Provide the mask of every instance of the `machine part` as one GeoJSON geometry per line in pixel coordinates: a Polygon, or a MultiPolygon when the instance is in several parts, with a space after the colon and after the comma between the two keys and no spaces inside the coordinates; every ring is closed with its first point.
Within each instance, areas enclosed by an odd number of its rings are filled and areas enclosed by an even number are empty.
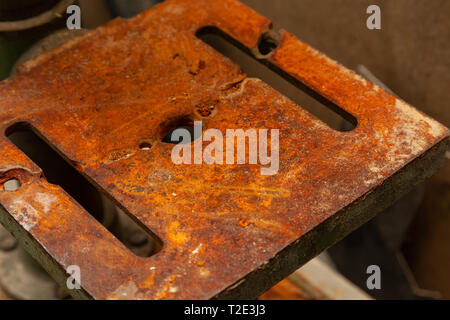
{"type": "MultiPolygon", "coordinates": [[[[364,227],[357,230],[328,251],[332,257],[337,268],[342,274],[356,283],[363,290],[379,299],[401,299],[405,298],[418,299],[433,299],[439,297],[439,293],[419,288],[415,279],[400,251],[403,242],[412,220],[416,214],[424,194],[424,186],[421,184],[391,206],[379,214],[364,227]],[[366,281],[367,275],[363,271],[370,265],[378,261],[383,271],[383,276],[388,284],[374,293],[367,288],[366,281]],[[365,252],[373,253],[369,256],[365,252]]],[[[396,95],[363,65],[358,65],[357,70],[363,77],[379,86],[391,94],[396,95]]]]}
{"type": "Polygon", "coordinates": [[[60,17],[64,16],[67,8],[69,6],[75,2],[75,0],[63,0],[57,1],[48,0],[34,1],[30,2],[27,0],[25,1],[7,1],[2,5],[6,7],[0,7],[0,15],[1,19],[0,24],[0,32],[21,31],[38,27],[47,24],[60,17]],[[26,14],[25,19],[21,20],[17,20],[16,16],[16,12],[18,12],[26,14]],[[51,5],[53,5],[49,10],[42,12],[42,8],[47,8],[51,5]],[[38,11],[35,11],[31,8],[38,8],[38,11]],[[5,10],[9,8],[10,10],[5,10]]]}
{"type": "Polygon", "coordinates": [[[197,31],[214,24],[251,53],[257,53],[261,38],[270,30],[270,21],[236,0],[169,0],[129,20],[115,20],[21,66],[17,75],[0,84],[0,121],[4,134],[0,139],[0,183],[16,178],[22,186],[15,192],[0,191],[0,203],[10,214],[0,214],[0,220],[60,284],[65,283],[68,265],[78,265],[82,273],[82,289],[70,291],[75,298],[114,299],[172,299],[255,298],[321,252],[375,216],[433,173],[441,164],[447,147],[449,132],[447,128],[317,51],[284,30],[278,47],[269,53],[256,54],[272,68],[338,111],[345,110],[359,121],[354,131],[344,133],[333,130],[260,80],[246,77],[237,66],[196,37],[197,31]],[[163,242],[162,250],[147,259],[136,256],[72,199],[61,187],[48,183],[37,166],[7,138],[19,122],[26,122],[71,164],[131,217],[163,242]],[[167,132],[177,127],[188,126],[196,119],[202,119],[204,129],[280,129],[280,167],[277,175],[262,176],[259,165],[176,165],[170,160],[173,144],[161,142],[167,132]],[[197,111],[207,104],[218,112],[204,118],[197,111]],[[147,142],[151,148],[140,149],[141,142],[147,142]]]}
{"type": "MultiPolygon", "coordinates": [[[[12,297],[16,299],[38,300],[59,299],[62,291],[56,283],[40,265],[24,250],[22,246],[16,247],[15,245],[0,254],[0,286],[12,297]]],[[[32,135],[27,134],[27,132],[17,132],[10,136],[11,141],[20,146],[27,151],[29,156],[42,166],[41,168],[52,166],[55,170],[52,175],[47,176],[48,181],[55,183],[62,177],[71,189],[81,190],[76,196],[77,201],[93,212],[97,218],[107,229],[117,228],[115,206],[108,206],[107,201],[103,204],[101,195],[96,189],[86,187],[77,175],[66,169],[67,165],[64,161],[61,163],[56,162],[51,152],[46,151],[37,139],[32,135]]],[[[5,191],[12,192],[21,188],[21,184],[12,180],[7,181],[16,183],[5,183],[5,191]]],[[[7,233],[3,238],[0,244],[9,244],[16,239],[7,233]]],[[[6,233],[6,231],[0,226],[0,233],[6,233]]]]}
{"type": "MultiPolygon", "coordinates": [[[[0,284],[14,299],[65,299],[69,295],[67,291],[59,286],[21,247],[13,252],[0,255],[0,284]]],[[[109,202],[97,191],[89,190],[84,196],[83,202],[87,201],[94,205],[89,205],[101,218],[102,224],[110,230],[120,233],[122,239],[140,239],[140,243],[129,243],[129,247],[138,255],[149,255],[154,248],[154,244],[138,230],[133,229],[134,224],[122,213],[116,211],[116,207],[109,202]]],[[[26,52],[20,58],[13,69],[12,74],[16,73],[17,66],[33,58],[53,49],[78,36],[85,34],[85,30],[76,31],[60,30],[41,40],[26,52]]],[[[21,133],[11,139],[28,150],[34,159],[38,153],[42,161],[49,162],[53,161],[52,166],[56,165],[50,154],[45,154],[43,149],[39,147],[39,142],[28,135],[21,133]]],[[[14,250],[17,246],[17,240],[0,226],[0,250],[7,252],[14,250]]],[[[17,180],[10,183],[5,183],[5,190],[12,191],[16,190],[21,186],[17,180]]],[[[76,179],[70,177],[66,171],[57,173],[74,183],[76,179]]]]}
{"type": "MultiPolygon", "coordinates": [[[[424,186],[422,184],[376,217],[372,222],[377,224],[378,228],[389,247],[395,251],[399,251],[413,219],[416,214],[424,195],[424,186]]],[[[379,86],[388,92],[398,97],[397,95],[372,73],[368,68],[363,65],[358,65],[357,70],[363,77],[379,86]]]]}
{"type": "MultiPolygon", "coordinates": [[[[35,262],[31,256],[20,247],[15,246],[8,250],[0,250],[0,287],[12,298],[26,300],[53,300],[57,299],[55,288],[58,287],[56,283],[40,265],[35,262]]],[[[0,238],[7,239],[15,242],[15,238],[7,232],[4,228],[0,226],[0,238]]]]}
{"type": "Polygon", "coordinates": [[[0,5],[0,21],[8,21],[21,20],[35,16],[36,16],[54,7],[59,0],[3,0],[0,5]]]}
{"type": "Polygon", "coordinates": [[[86,33],[88,31],[84,29],[78,30],[73,30],[61,29],[56,31],[35,43],[34,45],[21,55],[21,56],[16,62],[12,70],[11,75],[15,75],[17,72],[17,67],[25,62],[52,50],[60,46],[68,41],[86,33]]]}
{"type": "MultiPolygon", "coordinates": [[[[216,28],[207,28],[202,30],[203,32],[197,33],[200,39],[212,47],[226,57],[236,62],[240,65],[243,72],[250,78],[258,78],[280,93],[305,109],[310,113],[323,121],[329,126],[334,129],[342,131],[350,131],[354,129],[357,121],[354,119],[348,121],[338,113],[335,112],[320,101],[316,99],[293,84],[282,76],[263,65],[258,60],[251,56],[227,39],[226,35],[216,28]]],[[[266,54],[278,46],[280,40],[278,33],[271,31],[263,35],[259,44],[258,49],[266,54]]],[[[351,115],[347,114],[350,119],[351,115]]]]}
{"type": "Polygon", "coordinates": [[[66,0],[60,1],[47,11],[41,12],[56,2],[52,0],[25,0],[11,1],[2,1],[0,8],[0,80],[5,79],[10,73],[12,67],[18,58],[26,51],[37,41],[45,37],[54,31],[65,25],[66,10],[67,6],[75,2],[72,0],[66,0]],[[23,15],[24,20],[16,20],[21,15],[23,15]]]}
{"type": "Polygon", "coordinates": [[[371,297],[325,263],[316,257],[291,275],[288,279],[298,286],[302,291],[305,299],[326,300],[368,300],[372,299],[371,297]]]}

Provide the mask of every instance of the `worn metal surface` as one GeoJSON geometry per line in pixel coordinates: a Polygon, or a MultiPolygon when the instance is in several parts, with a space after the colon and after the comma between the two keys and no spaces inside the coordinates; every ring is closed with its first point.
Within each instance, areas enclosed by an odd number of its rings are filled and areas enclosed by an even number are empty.
{"type": "Polygon", "coordinates": [[[0,84],[0,123],[4,133],[14,123],[27,121],[81,172],[163,242],[162,250],[148,259],[135,256],[57,186],[48,184],[37,166],[3,136],[0,140],[0,183],[14,177],[22,182],[20,190],[0,192],[0,202],[10,215],[0,215],[0,220],[59,282],[65,283],[65,269],[70,265],[81,266],[83,290],[71,293],[76,297],[103,299],[140,298],[144,299],[252,297],[258,295],[324,249],[346,235],[411,188],[415,182],[431,174],[445,151],[449,131],[435,121],[308,46],[283,30],[280,45],[267,60],[358,118],[357,129],[344,133],[335,131],[259,80],[247,78],[236,65],[196,38],[196,32],[206,26],[216,26],[255,53],[261,36],[269,30],[270,21],[235,0],[169,0],[130,20],[115,20],[23,65],[20,73],[0,84]],[[280,169],[277,175],[261,177],[259,165],[174,165],[170,159],[173,145],[161,142],[166,132],[182,122],[202,118],[204,128],[228,129],[251,128],[280,129],[280,169]],[[206,104],[217,111],[203,119],[200,112],[206,104]],[[140,150],[139,145],[144,141],[153,146],[148,150],[140,150]]]}

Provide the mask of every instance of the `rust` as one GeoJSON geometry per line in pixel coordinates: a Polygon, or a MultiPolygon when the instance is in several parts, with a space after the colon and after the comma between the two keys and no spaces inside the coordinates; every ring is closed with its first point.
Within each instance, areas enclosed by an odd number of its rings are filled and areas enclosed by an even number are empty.
{"type": "Polygon", "coordinates": [[[200,266],[204,266],[205,265],[205,261],[200,261],[196,263],[198,264],[196,265],[200,266]]]}
{"type": "Polygon", "coordinates": [[[247,219],[241,219],[239,222],[239,223],[242,227],[246,227],[250,225],[251,223],[251,221],[247,219]]]}
{"type": "Polygon", "coordinates": [[[168,0],[128,21],[114,20],[24,64],[18,74],[0,83],[0,123],[4,132],[17,122],[29,123],[82,173],[138,221],[160,238],[163,244],[161,251],[147,259],[135,256],[59,187],[49,184],[40,174],[40,170],[2,134],[0,138],[0,177],[7,177],[18,168],[31,174],[16,192],[0,192],[0,204],[8,211],[0,214],[0,219],[57,280],[64,284],[68,265],[79,265],[82,273],[82,292],[70,293],[78,297],[101,299],[197,299],[258,295],[318,253],[369,219],[377,209],[376,200],[385,197],[390,190],[411,188],[421,172],[430,173],[442,155],[443,145],[449,134],[446,128],[402,101],[320,53],[284,30],[274,51],[261,57],[358,118],[356,130],[344,133],[335,131],[258,79],[247,78],[236,65],[197,38],[196,31],[209,26],[217,27],[252,52],[256,52],[262,36],[271,30],[269,20],[235,0],[168,0]],[[161,142],[167,132],[179,125],[190,125],[198,118],[205,118],[202,126],[221,130],[242,128],[280,129],[280,166],[278,175],[262,176],[257,165],[174,165],[170,159],[173,144],[161,142]],[[207,108],[212,105],[215,111],[210,114],[207,108]]]}

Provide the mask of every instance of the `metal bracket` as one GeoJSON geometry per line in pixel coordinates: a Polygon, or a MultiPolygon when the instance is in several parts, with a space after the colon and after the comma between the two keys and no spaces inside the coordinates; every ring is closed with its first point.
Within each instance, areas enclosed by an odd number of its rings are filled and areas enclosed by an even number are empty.
{"type": "Polygon", "coordinates": [[[80,266],[82,289],[71,293],[78,298],[113,299],[190,299],[255,297],[362,224],[435,171],[444,155],[449,134],[447,129],[399,99],[322,54],[286,31],[282,31],[279,45],[267,59],[268,63],[294,81],[302,84],[355,117],[358,122],[356,129],[345,133],[335,131],[258,79],[247,78],[235,64],[198,39],[195,32],[207,26],[215,26],[251,51],[257,48],[261,37],[270,30],[270,21],[236,0],[169,0],[129,20],[114,20],[22,65],[18,74],[0,84],[0,184],[12,178],[18,179],[22,185],[17,191],[0,191],[0,203],[9,214],[0,214],[0,220],[58,282],[65,284],[67,266],[80,266]],[[38,167],[7,139],[8,128],[19,122],[27,122],[72,165],[144,227],[159,237],[163,244],[161,251],[148,258],[137,257],[131,252],[58,186],[49,184],[38,167]],[[280,169],[276,176],[261,176],[257,165],[174,165],[170,159],[173,145],[161,142],[164,136],[179,119],[203,120],[204,128],[228,129],[247,128],[280,129],[280,169]],[[204,117],[197,110],[206,103],[218,111],[204,117]],[[144,140],[148,148],[138,148],[144,140]]]}

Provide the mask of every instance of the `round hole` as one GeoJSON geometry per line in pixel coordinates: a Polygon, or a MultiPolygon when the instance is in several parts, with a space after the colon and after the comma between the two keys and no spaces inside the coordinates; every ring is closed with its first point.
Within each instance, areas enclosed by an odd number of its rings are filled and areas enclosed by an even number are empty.
{"type": "Polygon", "coordinates": [[[277,48],[279,44],[277,40],[274,36],[269,33],[263,34],[258,45],[259,52],[263,55],[267,55],[271,53],[277,48]]]}
{"type": "Polygon", "coordinates": [[[163,132],[162,142],[172,144],[189,144],[195,140],[201,137],[202,133],[200,128],[196,129],[195,125],[195,121],[192,119],[192,115],[184,115],[184,116],[173,118],[166,122],[162,124],[162,134],[163,132]]]}
{"type": "Polygon", "coordinates": [[[152,148],[152,144],[148,142],[142,142],[141,144],[140,142],[139,148],[142,150],[146,151],[151,149],[152,148]]]}
{"type": "Polygon", "coordinates": [[[4,183],[4,190],[7,191],[14,191],[18,190],[21,186],[19,180],[15,179],[10,179],[4,183]]]}
{"type": "Polygon", "coordinates": [[[195,130],[193,126],[181,126],[174,129],[170,130],[162,140],[162,142],[172,144],[189,144],[201,136],[201,134],[197,136],[194,134],[196,134],[195,130]],[[182,129],[189,135],[189,139],[185,139],[181,138],[177,139],[173,137],[173,133],[177,130],[179,130],[182,129]]]}

